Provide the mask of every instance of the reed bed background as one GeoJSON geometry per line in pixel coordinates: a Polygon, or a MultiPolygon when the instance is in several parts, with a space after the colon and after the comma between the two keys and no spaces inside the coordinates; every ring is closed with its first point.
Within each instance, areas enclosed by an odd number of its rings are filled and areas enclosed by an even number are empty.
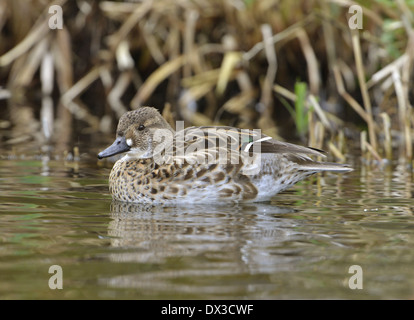
{"type": "Polygon", "coordinates": [[[300,140],[303,144],[331,151],[337,161],[344,161],[353,147],[361,151],[364,159],[384,164],[384,159],[401,160],[412,165],[413,116],[414,0],[387,1],[309,0],[298,1],[276,0],[190,0],[92,1],[0,0],[0,144],[7,147],[26,145],[31,142],[57,152],[72,150],[80,134],[112,133],[119,117],[126,111],[144,105],[157,106],[172,124],[177,120],[185,120],[187,125],[229,125],[260,130],[279,139],[300,140]],[[51,29],[48,24],[53,15],[48,9],[53,5],[61,5],[63,16],[63,29],[51,29]],[[348,22],[354,15],[349,9],[353,4],[362,7],[362,29],[351,29],[348,22]]]}

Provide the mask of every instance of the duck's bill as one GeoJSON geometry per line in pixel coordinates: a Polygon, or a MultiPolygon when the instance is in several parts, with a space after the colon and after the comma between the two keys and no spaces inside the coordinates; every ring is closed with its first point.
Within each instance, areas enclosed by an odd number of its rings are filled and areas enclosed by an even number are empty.
{"type": "Polygon", "coordinates": [[[125,137],[118,137],[111,146],[110,146],[98,154],[98,159],[100,159],[108,157],[113,156],[120,153],[126,152],[130,150],[130,146],[126,143],[125,137]]]}

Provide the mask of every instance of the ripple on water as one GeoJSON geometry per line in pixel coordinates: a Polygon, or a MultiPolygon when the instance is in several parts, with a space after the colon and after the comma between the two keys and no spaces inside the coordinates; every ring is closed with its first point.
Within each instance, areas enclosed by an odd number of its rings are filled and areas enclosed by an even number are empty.
{"type": "Polygon", "coordinates": [[[108,192],[107,181],[110,168],[98,166],[93,162],[35,161],[6,161],[0,161],[0,274],[0,298],[146,298],[159,299],[186,298],[190,299],[223,298],[231,299],[318,298],[412,298],[414,294],[413,211],[412,176],[401,172],[371,172],[357,168],[350,174],[316,176],[275,197],[271,203],[243,204],[216,204],[166,207],[137,205],[113,202],[108,192]],[[64,291],[52,293],[47,286],[49,265],[61,264],[64,274],[64,291]],[[364,289],[357,292],[348,288],[349,270],[350,265],[360,265],[364,272],[364,289]]]}

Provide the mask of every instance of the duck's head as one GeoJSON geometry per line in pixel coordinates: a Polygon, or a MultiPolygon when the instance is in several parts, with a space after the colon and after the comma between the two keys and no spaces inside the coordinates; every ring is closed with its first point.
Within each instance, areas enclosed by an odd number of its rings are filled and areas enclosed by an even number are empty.
{"type": "Polygon", "coordinates": [[[171,127],[156,109],[152,107],[141,107],[137,109],[123,114],[118,123],[116,134],[116,138],[113,144],[98,154],[98,158],[100,159],[112,156],[120,153],[127,152],[130,157],[135,158],[148,158],[153,157],[154,151],[160,143],[165,143],[166,139],[162,139],[168,135],[172,136],[175,132],[171,127]]]}

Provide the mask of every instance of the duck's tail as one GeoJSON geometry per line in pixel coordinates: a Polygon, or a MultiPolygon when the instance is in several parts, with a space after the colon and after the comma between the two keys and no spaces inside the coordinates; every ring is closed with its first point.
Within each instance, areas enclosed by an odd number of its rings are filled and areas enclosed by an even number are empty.
{"type": "Polygon", "coordinates": [[[349,165],[327,162],[309,162],[305,163],[302,163],[300,166],[302,170],[319,172],[328,171],[343,173],[353,171],[353,167],[352,169],[349,165]]]}

